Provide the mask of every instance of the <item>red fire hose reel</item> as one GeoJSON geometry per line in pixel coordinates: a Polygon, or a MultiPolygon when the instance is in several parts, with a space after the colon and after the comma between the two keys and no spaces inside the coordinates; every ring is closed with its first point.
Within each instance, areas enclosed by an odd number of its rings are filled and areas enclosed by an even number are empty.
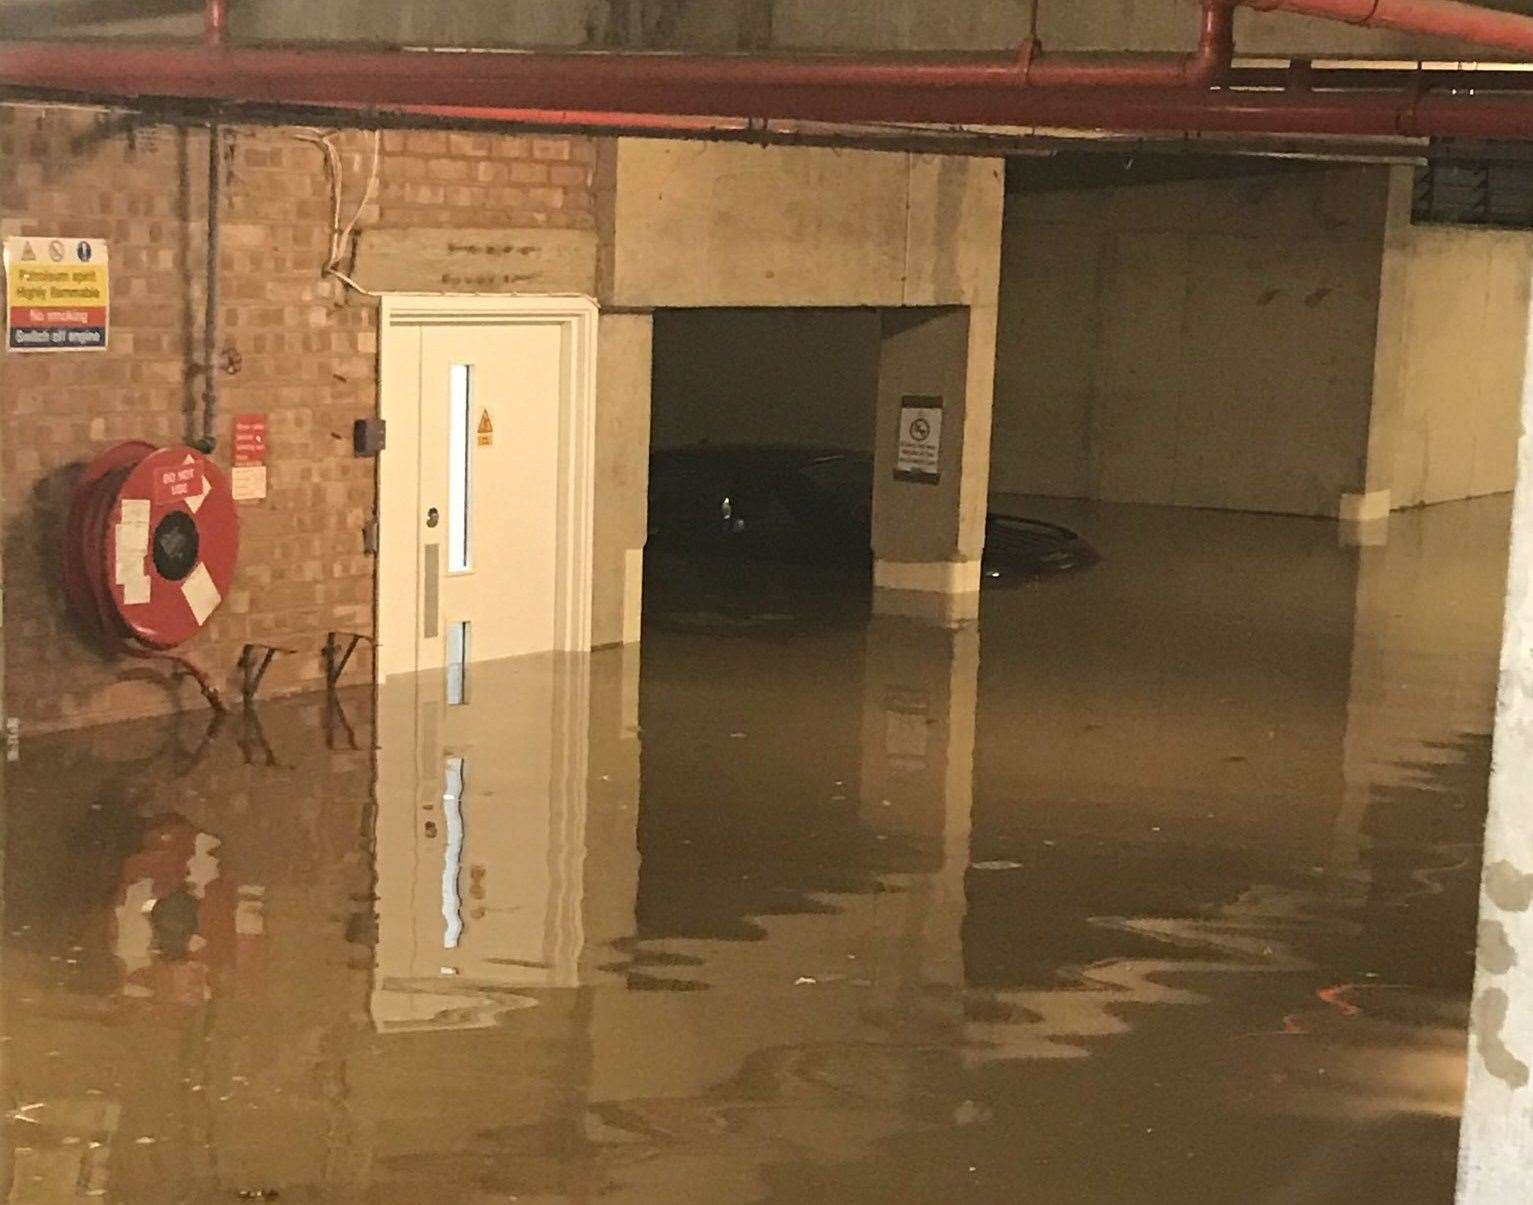
{"type": "Polygon", "coordinates": [[[186,446],[158,447],[142,442],[128,442],[104,452],[83,472],[72,497],[65,538],[63,561],[64,587],[71,608],[108,651],[128,656],[165,657],[186,667],[214,706],[221,707],[216,690],[202,672],[184,658],[168,653],[200,631],[231,590],[237,560],[239,537],[236,508],[225,473],[204,455],[186,446]]]}

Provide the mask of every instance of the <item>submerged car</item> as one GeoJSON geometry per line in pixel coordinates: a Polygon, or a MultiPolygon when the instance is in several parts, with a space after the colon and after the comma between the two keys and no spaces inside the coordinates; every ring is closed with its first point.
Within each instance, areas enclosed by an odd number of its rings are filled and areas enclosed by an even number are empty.
{"type": "MultiPolygon", "coordinates": [[[[844,450],[752,445],[717,446],[703,445],[654,453],[650,463],[649,546],[659,551],[736,557],[765,562],[863,567],[871,563],[873,463],[869,454],[844,450]]],[[[1097,561],[1097,552],[1074,531],[1060,525],[992,510],[987,516],[983,571],[987,580],[1016,579],[1083,568],[1097,561]]]]}

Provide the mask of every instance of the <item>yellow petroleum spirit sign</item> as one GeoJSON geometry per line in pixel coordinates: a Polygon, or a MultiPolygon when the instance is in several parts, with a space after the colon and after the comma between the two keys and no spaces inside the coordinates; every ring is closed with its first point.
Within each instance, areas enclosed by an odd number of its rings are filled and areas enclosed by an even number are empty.
{"type": "Polygon", "coordinates": [[[105,240],[73,238],[27,237],[5,239],[4,248],[7,301],[7,349],[11,351],[58,351],[104,349],[107,345],[109,304],[108,248],[105,240]]]}

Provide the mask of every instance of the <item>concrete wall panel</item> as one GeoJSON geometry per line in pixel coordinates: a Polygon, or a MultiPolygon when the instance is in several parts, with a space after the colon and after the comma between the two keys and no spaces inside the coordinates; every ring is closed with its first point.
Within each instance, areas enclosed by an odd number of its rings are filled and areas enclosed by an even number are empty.
{"type": "Polygon", "coordinates": [[[1482,360],[1484,406],[1479,414],[1475,462],[1470,484],[1472,496],[1509,492],[1515,483],[1517,442],[1522,429],[1517,402],[1524,388],[1527,331],[1518,316],[1528,311],[1533,273],[1533,234],[1508,232],[1499,236],[1489,258],[1486,336],[1493,341],[1494,352],[1482,360]]]}
{"type": "Polygon", "coordinates": [[[1217,235],[1191,243],[1187,333],[1182,344],[1184,382],[1177,497],[1178,504],[1308,514],[1335,514],[1341,494],[1362,490],[1370,403],[1379,254],[1369,243],[1342,245],[1323,239],[1263,240],[1217,235]]]}
{"type": "Polygon", "coordinates": [[[1511,491],[1513,484],[1519,398],[1521,394],[1530,280],[1533,276],[1533,233],[1440,226],[1406,226],[1401,234],[1405,268],[1396,286],[1404,291],[1398,305],[1399,347],[1379,385],[1379,408],[1390,417],[1394,434],[1387,451],[1392,505],[1398,508],[1511,491]]]}
{"type": "Polygon", "coordinates": [[[1009,200],[996,414],[995,489],[1026,493],[1070,492],[1115,501],[1335,515],[1342,494],[1363,488],[1388,172],[1367,168],[1014,197],[1009,200]]]}
{"type": "Polygon", "coordinates": [[[1166,286],[1185,270],[1187,248],[1182,235],[1162,231],[1134,240],[1107,240],[1103,253],[1104,270],[1096,303],[1100,309],[1099,342],[1087,350],[1097,363],[1094,400],[1088,420],[1088,478],[1093,495],[1124,502],[1170,501],[1176,497],[1178,438],[1182,425],[1180,413],[1161,404],[1162,394],[1180,399],[1182,392],[1186,290],[1166,286]],[[1103,297],[1114,298],[1115,305],[1101,305],[1103,297]]]}
{"type": "Polygon", "coordinates": [[[1101,287],[1104,249],[1092,230],[1057,225],[1051,239],[1009,237],[1003,241],[1002,280],[1051,280],[1052,289],[1002,288],[997,343],[997,395],[1012,402],[995,408],[991,472],[997,481],[1027,480],[1031,490],[1056,497],[1085,497],[1089,491],[1088,461],[1096,364],[1093,348],[1100,344],[1100,315],[1094,300],[1101,287]]]}

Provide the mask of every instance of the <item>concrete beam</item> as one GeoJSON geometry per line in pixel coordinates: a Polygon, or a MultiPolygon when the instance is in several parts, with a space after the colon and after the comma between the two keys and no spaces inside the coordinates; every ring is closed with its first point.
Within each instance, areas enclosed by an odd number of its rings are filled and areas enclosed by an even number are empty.
{"type": "Polygon", "coordinates": [[[966,911],[965,881],[970,860],[979,639],[975,625],[949,632],[908,619],[877,616],[868,627],[865,664],[860,819],[869,830],[920,852],[924,871],[902,880],[903,935],[919,956],[920,976],[879,975],[872,994],[890,1013],[945,1017],[947,1025],[962,1025],[960,999],[964,984],[961,929],[966,911]]]}
{"type": "Polygon", "coordinates": [[[621,139],[602,148],[599,219],[606,243],[598,278],[598,298],[605,307],[806,307],[994,305],[998,286],[999,243],[1004,193],[1000,161],[819,148],[795,148],[621,139]]]}

